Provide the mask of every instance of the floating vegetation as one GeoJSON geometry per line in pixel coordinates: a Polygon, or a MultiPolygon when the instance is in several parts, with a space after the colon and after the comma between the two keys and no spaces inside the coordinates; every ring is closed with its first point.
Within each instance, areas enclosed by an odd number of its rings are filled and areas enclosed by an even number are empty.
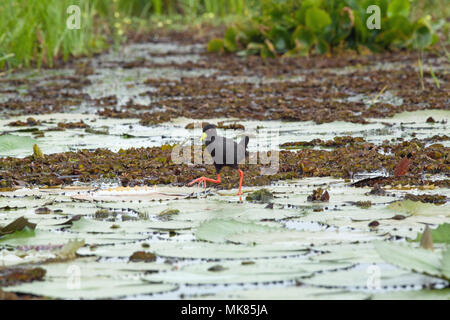
{"type": "Polygon", "coordinates": [[[152,262],[156,260],[156,255],[150,252],[140,251],[136,251],[130,256],[129,261],[132,262],[152,262]]]}
{"type": "Polygon", "coordinates": [[[0,79],[1,136],[0,143],[0,276],[16,269],[19,278],[31,281],[12,281],[0,291],[0,298],[34,297],[68,299],[153,298],[247,298],[378,299],[386,297],[448,298],[448,281],[446,261],[448,254],[449,195],[448,78],[445,61],[433,51],[423,53],[423,91],[416,92],[420,85],[416,70],[410,66],[417,61],[417,54],[403,51],[372,55],[312,56],[308,58],[263,59],[253,56],[243,59],[234,55],[211,55],[204,52],[203,44],[192,44],[195,33],[170,34],[178,44],[154,42],[128,45],[119,51],[84,59],[82,63],[70,63],[63,69],[43,70],[33,75],[19,70],[0,79]],[[223,189],[236,188],[239,177],[235,171],[225,167],[221,173],[222,184],[207,189],[185,185],[198,176],[216,177],[213,165],[178,163],[171,158],[175,147],[194,135],[195,123],[216,123],[224,135],[237,136],[244,130],[256,133],[249,143],[249,156],[254,156],[261,146],[265,152],[279,151],[278,170],[264,176],[260,165],[244,164],[243,198],[223,189]],[[367,287],[368,269],[380,268],[381,290],[367,287]],[[79,274],[81,286],[68,289],[67,276],[79,274]],[[408,170],[396,176],[396,167],[405,158],[409,159],[408,170]],[[274,136],[264,137],[265,132],[274,132],[280,141],[265,147],[274,136]],[[427,70],[431,66],[441,88],[437,88],[427,70]],[[416,290],[418,283],[432,290],[416,290]]]}
{"type": "MultiPolygon", "coordinates": [[[[436,229],[425,228],[428,230],[429,237],[431,237],[432,241],[432,243],[443,243],[450,244],[450,223],[442,223],[444,224],[440,224],[436,229]]],[[[417,242],[423,243],[422,242],[422,240],[424,236],[424,234],[419,234],[415,240],[417,242]]]]}
{"type": "Polygon", "coordinates": [[[265,189],[261,189],[256,191],[255,191],[247,195],[246,198],[247,201],[255,201],[259,202],[266,203],[270,202],[274,197],[272,193],[269,190],[265,189]]]}
{"type": "Polygon", "coordinates": [[[307,197],[307,200],[311,202],[328,202],[330,198],[328,191],[321,189],[323,188],[319,188],[314,190],[313,189],[313,193],[307,197]]]}

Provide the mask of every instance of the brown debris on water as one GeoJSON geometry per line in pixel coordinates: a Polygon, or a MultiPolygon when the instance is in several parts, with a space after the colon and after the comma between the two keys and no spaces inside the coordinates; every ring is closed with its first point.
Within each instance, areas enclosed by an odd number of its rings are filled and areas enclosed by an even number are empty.
{"type": "Polygon", "coordinates": [[[0,268],[0,287],[12,286],[17,284],[30,282],[38,280],[43,280],[46,273],[45,269],[39,267],[33,268],[29,268],[13,267],[11,268],[0,268]]]}
{"type": "MultiPolygon", "coordinates": [[[[144,148],[132,148],[115,152],[106,149],[86,150],[45,155],[44,159],[37,161],[31,156],[19,159],[8,157],[0,158],[0,187],[9,188],[19,185],[40,185],[49,186],[70,185],[74,177],[81,182],[92,182],[103,178],[118,179],[125,185],[144,185],[164,184],[183,185],[202,175],[215,177],[214,165],[190,165],[173,163],[171,159],[173,145],[164,145],[160,147],[144,148]]],[[[432,185],[446,187],[450,186],[450,179],[425,180],[423,174],[445,174],[450,172],[448,160],[449,148],[436,144],[425,147],[420,141],[415,140],[396,144],[384,143],[380,146],[365,143],[338,147],[332,150],[319,150],[307,149],[279,152],[279,171],[272,175],[260,175],[261,165],[241,164],[241,169],[245,172],[244,185],[251,186],[259,186],[266,185],[273,181],[293,179],[305,177],[321,177],[350,178],[351,174],[371,172],[382,170],[393,171],[396,163],[407,153],[419,143],[422,152],[413,159],[409,175],[400,177],[384,176],[360,180],[351,185],[356,187],[393,186],[424,186],[432,185]],[[385,153],[380,153],[377,149],[382,149],[385,153]]],[[[223,168],[222,183],[218,188],[231,188],[239,182],[239,177],[234,169],[223,168]]],[[[193,151],[190,159],[193,161],[193,151]]]]}
{"type": "Polygon", "coordinates": [[[318,188],[318,189],[313,190],[313,193],[307,197],[307,201],[314,202],[328,202],[330,198],[328,191],[323,190],[322,188],[318,188]]]}
{"type": "Polygon", "coordinates": [[[377,221],[375,220],[371,222],[367,225],[372,229],[375,229],[376,228],[381,224],[377,221]]]}
{"type": "MultiPolygon", "coordinates": [[[[441,89],[437,88],[431,81],[424,81],[425,89],[419,92],[413,89],[420,86],[416,70],[410,67],[418,58],[413,52],[398,51],[379,54],[359,55],[344,53],[331,56],[323,55],[278,59],[249,56],[244,59],[234,54],[222,55],[210,54],[198,49],[192,49],[189,53],[201,56],[198,61],[157,63],[149,58],[138,58],[134,61],[108,61],[104,68],[175,68],[179,70],[218,70],[210,76],[185,77],[178,80],[161,78],[145,80],[142,84],[150,88],[140,96],[158,97],[148,105],[139,105],[131,101],[117,110],[107,111],[102,109],[118,107],[118,98],[113,95],[101,98],[91,98],[84,90],[92,82],[88,77],[96,72],[90,62],[71,61],[65,66],[75,68],[75,74],[48,76],[44,87],[39,79],[1,79],[1,82],[13,87],[22,85],[28,87],[23,98],[12,98],[0,104],[0,110],[10,115],[42,114],[65,112],[66,108],[88,103],[101,114],[109,117],[140,118],[143,125],[153,125],[181,116],[202,119],[222,117],[234,117],[243,119],[330,122],[338,120],[366,124],[368,118],[386,118],[400,112],[428,109],[448,109],[448,95],[450,76],[444,73],[437,74],[441,81],[441,89]],[[359,95],[372,97],[376,95],[389,83],[389,91],[404,102],[400,105],[383,102],[375,103],[368,107],[363,101],[347,101],[348,97],[359,95]],[[382,63],[396,63],[396,68],[387,70],[372,67],[382,63]],[[223,80],[231,76],[245,79],[237,82],[223,80]],[[245,78],[257,78],[246,82],[245,78]]],[[[178,32],[163,30],[155,32],[130,35],[130,39],[143,41],[190,44],[197,40],[206,43],[219,28],[200,29],[178,32]]],[[[422,59],[426,65],[439,56],[433,52],[425,52],[422,59]]],[[[150,55],[164,57],[181,55],[180,51],[161,53],[153,53],[150,55]]],[[[425,80],[432,79],[431,73],[424,72],[425,80]]],[[[61,60],[56,66],[63,67],[61,60]]]]}
{"type": "Polygon", "coordinates": [[[369,193],[370,195],[374,195],[385,196],[386,194],[386,192],[380,185],[376,184],[371,190],[369,193]]]}
{"type": "Polygon", "coordinates": [[[34,223],[29,222],[28,219],[27,219],[23,217],[19,217],[7,225],[3,227],[0,227],[0,237],[9,234],[11,234],[17,231],[21,231],[27,228],[31,230],[33,230],[36,228],[36,224],[34,223]]]}
{"type": "Polygon", "coordinates": [[[425,203],[441,204],[445,204],[447,202],[447,198],[445,195],[431,194],[426,194],[416,195],[408,193],[404,196],[405,200],[419,201],[425,203]]]}
{"type": "Polygon", "coordinates": [[[150,252],[142,251],[136,251],[130,256],[129,261],[132,262],[152,262],[156,261],[156,255],[150,252]]]}
{"type": "Polygon", "coordinates": [[[59,122],[58,124],[58,128],[65,129],[82,129],[89,128],[89,125],[85,123],[82,120],[78,122],[59,122]]]}
{"type": "Polygon", "coordinates": [[[280,145],[280,146],[285,148],[300,147],[320,146],[325,147],[339,147],[356,144],[361,144],[366,141],[361,137],[341,136],[337,136],[332,140],[324,141],[320,139],[314,139],[310,141],[287,142],[280,145]]]}
{"type": "Polygon", "coordinates": [[[24,122],[20,120],[13,122],[9,123],[8,126],[16,127],[20,127],[27,126],[29,127],[42,125],[41,124],[41,122],[31,117],[27,118],[26,122],[24,122]]]}

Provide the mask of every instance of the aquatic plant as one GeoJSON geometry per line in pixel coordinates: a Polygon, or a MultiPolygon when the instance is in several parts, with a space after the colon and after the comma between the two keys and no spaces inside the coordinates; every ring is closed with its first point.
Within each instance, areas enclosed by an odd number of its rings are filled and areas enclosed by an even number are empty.
{"type": "Polygon", "coordinates": [[[425,49],[438,41],[438,37],[436,33],[437,25],[433,24],[429,15],[416,19],[410,19],[410,2],[406,0],[396,0],[360,1],[340,0],[272,1],[267,0],[262,2],[261,10],[251,18],[248,22],[235,24],[226,31],[223,39],[212,39],[207,47],[210,52],[237,52],[242,55],[253,54],[258,54],[264,57],[308,55],[312,53],[323,54],[349,48],[361,52],[368,49],[375,52],[399,48],[425,49]],[[369,10],[369,6],[375,6],[379,9],[379,25],[371,26],[369,22],[376,18],[377,12],[369,10]]]}

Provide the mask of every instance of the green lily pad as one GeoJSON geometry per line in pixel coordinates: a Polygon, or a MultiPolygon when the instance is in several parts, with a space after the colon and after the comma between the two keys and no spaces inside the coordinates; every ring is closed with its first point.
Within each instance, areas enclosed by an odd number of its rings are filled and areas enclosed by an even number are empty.
{"type": "Polygon", "coordinates": [[[231,261],[221,262],[220,267],[220,271],[211,271],[211,268],[217,266],[217,262],[191,264],[183,267],[179,270],[147,275],[142,278],[151,281],[161,281],[165,283],[183,283],[198,284],[221,283],[246,283],[267,282],[288,280],[292,280],[300,276],[307,276],[318,270],[327,270],[347,267],[351,264],[345,263],[334,263],[330,264],[309,262],[303,258],[288,259],[273,258],[269,260],[265,259],[258,260],[252,264],[244,264],[240,261],[231,261]]]}
{"type": "Polygon", "coordinates": [[[225,242],[227,238],[235,234],[245,233],[250,232],[259,232],[263,233],[278,230],[275,228],[266,226],[261,224],[257,224],[253,222],[243,222],[235,220],[214,219],[204,223],[197,228],[196,235],[197,239],[209,241],[214,242],[225,242]]]}
{"type": "Polygon", "coordinates": [[[378,284],[369,281],[370,277],[376,275],[372,272],[374,265],[362,266],[362,265],[349,270],[342,270],[335,272],[328,272],[317,274],[310,278],[303,279],[299,279],[300,282],[310,285],[319,286],[327,286],[332,288],[363,289],[379,290],[384,287],[405,286],[415,285],[418,283],[423,284],[430,283],[442,282],[441,280],[427,276],[398,269],[380,269],[378,276],[380,288],[371,286],[378,284]]]}
{"type": "Polygon", "coordinates": [[[410,246],[393,244],[391,243],[377,242],[375,245],[376,250],[384,260],[392,264],[405,269],[432,276],[443,278],[450,279],[450,274],[447,269],[450,259],[450,255],[448,252],[450,249],[446,249],[443,254],[429,250],[420,247],[416,248],[410,246]]]}
{"type": "MultiPolygon", "coordinates": [[[[450,244],[450,225],[449,223],[446,223],[439,225],[437,229],[432,229],[431,232],[433,243],[443,243],[450,244]]],[[[422,234],[418,234],[416,240],[415,238],[416,243],[421,241],[422,234]]]]}
{"type": "Polygon", "coordinates": [[[340,299],[349,300],[361,300],[369,298],[369,294],[364,292],[347,291],[340,289],[329,289],[301,286],[297,286],[293,287],[284,287],[280,288],[276,287],[225,292],[220,293],[212,297],[208,297],[209,299],[232,300],[342,300],[340,299]]]}
{"type": "Polygon", "coordinates": [[[388,209],[395,211],[408,213],[414,215],[422,215],[426,216],[439,215],[450,216],[450,210],[448,205],[437,205],[429,203],[425,203],[417,201],[407,200],[403,200],[401,201],[397,201],[389,204],[388,209]]]}
{"type": "Polygon", "coordinates": [[[19,136],[8,134],[4,135],[0,135],[0,155],[8,155],[8,152],[12,151],[23,150],[27,150],[31,154],[33,150],[33,145],[37,143],[34,139],[24,136],[19,136]]]}

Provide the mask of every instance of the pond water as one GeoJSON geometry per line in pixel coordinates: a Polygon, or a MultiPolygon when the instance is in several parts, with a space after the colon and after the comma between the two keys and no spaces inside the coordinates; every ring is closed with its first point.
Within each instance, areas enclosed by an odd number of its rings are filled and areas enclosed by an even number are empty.
{"type": "MultiPolygon", "coordinates": [[[[235,196],[236,189],[222,191],[212,188],[162,186],[119,188],[117,183],[79,183],[61,188],[29,188],[0,192],[0,225],[4,226],[21,216],[36,224],[36,229],[0,237],[0,267],[41,266],[47,271],[44,280],[5,287],[1,290],[66,299],[92,298],[155,299],[205,298],[212,299],[404,299],[417,298],[450,299],[448,276],[418,268],[402,268],[386,262],[378,243],[408,246],[420,250],[416,237],[424,232],[426,224],[434,231],[441,225],[450,223],[450,206],[447,201],[440,205],[418,202],[412,205],[404,200],[406,193],[450,196],[449,188],[409,186],[405,188],[388,187],[385,195],[371,195],[369,187],[357,188],[350,185],[352,181],[327,177],[277,181],[265,186],[273,195],[272,206],[246,200],[246,195],[261,188],[243,186],[244,197],[235,196]],[[330,197],[328,202],[309,202],[307,197],[318,187],[326,189],[330,197]],[[76,259],[61,259],[61,251],[68,243],[77,255],[76,259]],[[141,258],[133,258],[134,253],[142,251],[141,258]]],[[[8,134],[0,135],[0,157],[24,158],[33,154],[33,145],[37,143],[45,155],[87,149],[106,148],[115,152],[122,149],[180,144],[187,138],[199,138],[201,129],[186,129],[187,124],[203,120],[180,117],[150,126],[141,125],[139,118],[115,119],[95,114],[100,109],[93,100],[116,95],[118,111],[130,101],[145,105],[156,99],[144,94],[154,90],[143,82],[148,79],[174,79],[208,77],[219,71],[213,68],[183,69],[164,65],[202,62],[203,45],[153,44],[128,45],[118,52],[108,53],[91,60],[95,73],[87,77],[92,83],[81,90],[91,98],[78,105],[69,105],[61,112],[32,115],[39,123],[30,130],[8,126],[11,122],[28,120],[29,114],[0,119],[0,131],[8,134]],[[159,67],[121,68],[122,64],[141,60],[150,60],[159,67]],[[81,121],[90,128],[69,128],[60,131],[50,130],[60,123],[77,123],[81,121]],[[46,134],[36,136],[35,130],[46,134]],[[11,135],[18,139],[10,143],[11,135]]],[[[422,139],[448,134],[449,110],[418,110],[398,113],[389,118],[369,118],[366,124],[337,121],[320,124],[310,121],[255,120],[232,118],[210,118],[202,121],[240,123],[251,136],[249,151],[279,150],[282,143],[317,139],[330,140],[337,136],[363,137],[367,142],[379,145],[384,141],[422,139]],[[432,116],[434,123],[426,122],[432,116]]],[[[266,77],[222,75],[219,79],[232,83],[270,84],[280,82],[305,82],[312,69],[284,77],[266,77]]],[[[53,77],[75,75],[73,68],[14,74],[10,77],[38,80],[43,91],[46,84],[64,82],[53,77]]],[[[28,86],[19,87],[20,94],[1,94],[0,103],[12,98],[27,101],[28,86]]],[[[446,242],[435,241],[433,257],[450,257],[446,242]]],[[[404,100],[387,90],[377,99],[400,106],[404,100]]],[[[374,97],[362,94],[351,97],[347,101],[367,103],[374,97]]],[[[220,134],[236,138],[243,131],[218,129],[220,134]]],[[[326,72],[345,75],[356,69],[330,69],[326,72]]],[[[386,70],[398,65],[393,62],[372,68],[386,70]]],[[[361,179],[387,172],[371,172],[353,178],[361,179]]],[[[445,179],[445,175],[434,174],[431,179],[445,179]]],[[[439,141],[446,148],[450,147],[449,140],[439,141]]],[[[4,90],[18,88],[5,86],[4,90]]]]}

